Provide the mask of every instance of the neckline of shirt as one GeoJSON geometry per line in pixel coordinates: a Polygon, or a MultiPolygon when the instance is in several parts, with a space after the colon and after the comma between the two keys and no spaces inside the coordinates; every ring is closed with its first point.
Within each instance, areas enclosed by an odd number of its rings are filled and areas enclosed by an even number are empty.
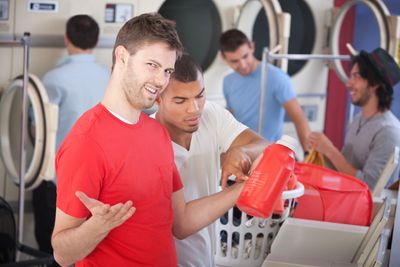
{"type": "Polygon", "coordinates": [[[129,121],[123,117],[116,113],[110,110],[101,103],[99,103],[100,107],[112,118],[117,121],[123,123],[121,124],[127,127],[138,127],[142,124],[143,118],[143,112],[140,112],[139,118],[137,122],[135,123],[133,123],[129,121]]]}

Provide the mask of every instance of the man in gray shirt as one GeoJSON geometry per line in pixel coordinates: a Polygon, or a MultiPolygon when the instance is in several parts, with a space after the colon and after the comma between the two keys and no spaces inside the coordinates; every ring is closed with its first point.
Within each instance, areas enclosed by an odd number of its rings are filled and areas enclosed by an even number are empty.
{"type": "MultiPolygon", "coordinates": [[[[372,191],[386,163],[393,152],[395,146],[400,146],[400,122],[390,110],[393,97],[393,87],[400,79],[400,70],[394,59],[384,50],[379,48],[369,53],[362,51],[352,59],[352,66],[349,80],[346,86],[349,88],[351,103],[360,107],[361,112],[357,114],[349,126],[345,139],[345,143],[341,153],[324,134],[314,132],[309,135],[309,146],[324,154],[338,171],[354,176],[365,182],[369,186],[372,191]]],[[[399,167],[398,165],[388,183],[390,184],[396,181],[399,176],[399,167]]]]}

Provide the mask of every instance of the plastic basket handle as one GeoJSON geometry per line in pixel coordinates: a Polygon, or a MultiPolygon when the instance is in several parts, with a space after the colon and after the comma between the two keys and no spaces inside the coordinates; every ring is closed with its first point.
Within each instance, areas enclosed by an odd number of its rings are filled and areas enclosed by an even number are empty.
{"type": "Polygon", "coordinates": [[[283,191],[282,194],[282,199],[287,200],[285,199],[290,199],[297,198],[303,195],[304,193],[304,185],[302,183],[298,182],[297,181],[297,185],[295,189],[291,190],[283,191]]]}

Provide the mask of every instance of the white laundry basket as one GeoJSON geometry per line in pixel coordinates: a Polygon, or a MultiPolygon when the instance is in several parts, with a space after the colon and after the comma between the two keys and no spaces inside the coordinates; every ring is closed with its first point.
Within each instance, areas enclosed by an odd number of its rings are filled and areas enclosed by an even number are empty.
{"type": "Polygon", "coordinates": [[[217,266],[240,267],[260,267],[269,252],[272,242],[276,235],[282,222],[289,216],[290,212],[294,205],[294,199],[304,195],[304,186],[298,181],[296,189],[285,191],[282,194],[282,199],[285,200],[285,205],[284,214],[277,216],[274,215],[270,218],[265,219],[252,217],[242,212],[236,207],[232,208],[222,217],[216,223],[216,249],[215,262],[217,266]]]}

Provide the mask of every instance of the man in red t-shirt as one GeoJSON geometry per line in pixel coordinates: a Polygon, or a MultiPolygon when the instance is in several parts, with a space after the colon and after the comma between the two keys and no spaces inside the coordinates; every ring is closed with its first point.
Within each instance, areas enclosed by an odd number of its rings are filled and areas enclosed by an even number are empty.
{"type": "Polygon", "coordinates": [[[181,181],[175,165],[170,138],[166,129],[159,123],[141,112],[141,110],[152,106],[156,98],[167,85],[174,68],[175,60],[182,53],[183,47],[179,40],[174,23],[156,14],[144,14],[130,20],[123,26],[118,34],[114,48],[112,74],[102,102],[81,116],[59,149],[56,160],[57,179],[57,206],[55,226],[52,238],[55,260],[62,265],[89,266],[177,266],[173,235],[178,238],[184,238],[213,222],[233,206],[244,184],[239,183],[215,195],[186,203],[184,198],[181,181]]]}

